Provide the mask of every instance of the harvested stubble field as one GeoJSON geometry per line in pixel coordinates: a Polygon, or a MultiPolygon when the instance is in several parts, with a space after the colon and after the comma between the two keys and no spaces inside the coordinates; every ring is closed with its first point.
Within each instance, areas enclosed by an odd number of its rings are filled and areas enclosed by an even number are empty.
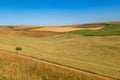
{"type": "Polygon", "coordinates": [[[58,32],[67,32],[77,30],[98,30],[104,27],[100,27],[90,28],[82,28],[70,27],[44,27],[42,28],[36,28],[31,30],[36,31],[45,31],[58,32]]]}

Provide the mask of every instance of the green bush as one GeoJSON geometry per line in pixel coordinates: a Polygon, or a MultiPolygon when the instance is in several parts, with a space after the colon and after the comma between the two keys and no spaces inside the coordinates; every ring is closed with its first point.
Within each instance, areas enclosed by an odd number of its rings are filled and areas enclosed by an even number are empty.
{"type": "Polygon", "coordinates": [[[24,50],[20,47],[16,47],[16,49],[15,47],[17,54],[18,52],[24,50]]]}

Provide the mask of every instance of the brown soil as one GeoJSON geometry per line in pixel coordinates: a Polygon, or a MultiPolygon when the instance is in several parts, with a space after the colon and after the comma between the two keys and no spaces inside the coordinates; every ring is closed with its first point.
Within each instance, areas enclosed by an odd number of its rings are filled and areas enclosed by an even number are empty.
{"type": "Polygon", "coordinates": [[[35,27],[0,27],[0,34],[8,35],[17,36],[21,36],[34,37],[38,37],[47,36],[59,34],[60,33],[55,32],[45,31],[34,31],[30,29],[33,29],[35,27]]]}

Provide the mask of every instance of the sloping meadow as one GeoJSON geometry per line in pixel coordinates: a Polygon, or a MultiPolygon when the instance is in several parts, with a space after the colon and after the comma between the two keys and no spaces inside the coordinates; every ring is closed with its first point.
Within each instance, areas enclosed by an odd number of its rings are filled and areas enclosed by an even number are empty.
{"type": "Polygon", "coordinates": [[[50,64],[41,63],[41,62],[29,59],[18,56],[12,55],[12,53],[4,52],[5,51],[0,51],[0,80],[106,80],[103,78],[101,78],[93,76],[87,75],[88,74],[79,73],[69,70],[55,66],[49,65],[50,64]]]}

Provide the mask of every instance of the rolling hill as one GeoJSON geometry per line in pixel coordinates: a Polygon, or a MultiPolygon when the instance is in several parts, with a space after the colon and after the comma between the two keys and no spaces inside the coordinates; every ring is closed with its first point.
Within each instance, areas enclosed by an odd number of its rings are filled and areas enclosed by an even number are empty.
{"type": "MultiPolygon", "coordinates": [[[[38,71],[39,75],[44,75],[42,76],[46,78],[46,80],[71,80],[79,80],[80,78],[77,76],[82,76],[85,78],[81,78],[84,80],[90,80],[88,79],[94,80],[98,80],[100,79],[96,79],[96,77],[88,75],[85,77],[87,75],[79,74],[80,73],[71,74],[74,73],[68,70],[61,69],[64,71],[60,72],[61,68],[52,67],[53,71],[51,74],[51,66],[49,70],[49,66],[44,68],[44,67],[40,65],[44,63],[39,63],[35,61],[31,63],[31,60],[25,58],[25,59],[22,58],[17,56],[17,54],[16,53],[14,57],[10,54],[6,52],[2,52],[2,51],[6,51],[14,53],[16,52],[15,49],[17,47],[22,47],[23,51],[18,54],[28,56],[35,58],[46,61],[54,63],[85,71],[87,71],[101,75],[107,76],[118,80],[120,79],[120,35],[118,35],[120,32],[120,27],[117,23],[113,22],[106,25],[106,22],[103,27],[103,23],[101,24],[103,28],[98,30],[80,30],[69,32],[62,32],[40,31],[34,31],[33,29],[43,28],[41,27],[19,27],[21,26],[13,27],[9,26],[5,27],[0,27],[0,52],[1,50],[0,57],[1,64],[0,67],[2,71],[1,73],[0,71],[0,79],[6,77],[4,80],[8,79],[9,80],[10,74],[13,76],[11,76],[13,79],[16,72],[13,72],[20,69],[24,75],[18,74],[15,75],[17,76],[21,75],[18,79],[22,77],[26,79],[26,77],[30,76],[30,72],[24,72],[23,68],[26,71],[32,70],[31,75],[31,79],[35,78],[36,79],[38,78],[36,70],[32,69],[36,66],[38,71]],[[14,63],[13,67],[7,65],[8,63],[11,65],[14,63]],[[42,68],[43,73],[45,74],[40,73],[42,68]],[[20,66],[15,68],[16,65],[20,65],[20,66]],[[62,79],[60,79],[58,75],[60,75],[62,79]],[[44,32],[42,33],[42,38],[41,36],[41,32],[44,32]],[[39,67],[37,66],[41,66],[41,70],[39,67]],[[70,77],[74,75],[76,76],[72,77],[70,77]],[[28,33],[30,34],[25,34],[28,33]],[[27,68],[24,67],[26,66],[27,68]],[[48,71],[45,70],[47,69],[48,71]],[[4,76],[7,75],[9,76],[4,76]],[[62,76],[65,75],[67,76],[62,76]],[[1,77],[2,74],[2,78],[1,77]]],[[[92,24],[84,24],[82,24],[86,26],[86,29],[88,29],[88,25],[90,26],[89,28],[94,28],[99,27],[92,24]]],[[[78,27],[79,26],[74,26],[74,28],[78,27]]],[[[68,27],[73,27],[73,25],[68,27]]],[[[84,26],[80,27],[80,24],[79,27],[81,28],[84,26]]],[[[46,65],[48,64],[43,64],[46,65]]]]}

